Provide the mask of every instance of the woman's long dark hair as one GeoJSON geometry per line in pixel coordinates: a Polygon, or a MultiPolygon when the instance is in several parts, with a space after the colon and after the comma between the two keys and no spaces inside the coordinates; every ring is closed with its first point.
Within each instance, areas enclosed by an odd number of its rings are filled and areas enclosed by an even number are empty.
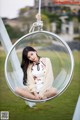
{"type": "Polygon", "coordinates": [[[35,49],[29,46],[26,46],[23,50],[22,54],[22,58],[21,67],[23,71],[23,84],[26,85],[27,81],[27,70],[29,63],[31,63],[33,62],[29,60],[27,56],[29,51],[37,51],[35,49]]]}

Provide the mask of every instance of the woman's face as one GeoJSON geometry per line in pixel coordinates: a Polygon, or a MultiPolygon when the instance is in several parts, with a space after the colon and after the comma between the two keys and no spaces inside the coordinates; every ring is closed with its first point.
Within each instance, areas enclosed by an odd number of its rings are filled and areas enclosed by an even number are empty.
{"type": "Polygon", "coordinates": [[[38,60],[37,54],[36,51],[29,51],[27,56],[30,61],[37,62],[38,60]]]}

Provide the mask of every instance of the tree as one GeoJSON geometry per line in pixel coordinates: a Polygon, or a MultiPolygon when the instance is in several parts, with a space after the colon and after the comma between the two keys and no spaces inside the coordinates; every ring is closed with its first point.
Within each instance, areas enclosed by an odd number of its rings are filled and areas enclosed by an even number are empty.
{"type": "Polygon", "coordinates": [[[8,32],[11,39],[16,39],[20,38],[23,34],[20,30],[19,28],[14,28],[7,24],[5,26],[7,30],[7,32],[8,32]]]}
{"type": "Polygon", "coordinates": [[[19,14],[19,19],[22,23],[22,27],[24,28],[22,28],[24,32],[29,32],[29,30],[32,24],[35,20],[35,17],[34,16],[36,15],[36,11],[29,7],[25,7],[25,8],[20,9],[19,14]]]}
{"type": "MultiPolygon", "coordinates": [[[[26,30],[28,32],[31,26],[35,21],[36,23],[36,18],[37,10],[32,8],[25,7],[25,8],[20,9],[19,14],[19,18],[22,23],[23,29],[26,33],[26,30]]],[[[44,29],[48,29],[49,31],[50,27],[50,22],[47,16],[43,14],[41,14],[41,16],[43,23],[45,23],[44,27],[43,25],[44,29]]]]}

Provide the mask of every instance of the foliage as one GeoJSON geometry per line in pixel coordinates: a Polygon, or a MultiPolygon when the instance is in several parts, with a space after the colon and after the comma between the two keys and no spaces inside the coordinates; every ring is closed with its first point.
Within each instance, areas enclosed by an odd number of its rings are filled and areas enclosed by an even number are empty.
{"type": "Polygon", "coordinates": [[[80,42],[80,36],[76,36],[78,37],[74,37],[74,40],[79,40],[80,42]]]}
{"type": "Polygon", "coordinates": [[[56,33],[60,33],[61,32],[61,28],[62,22],[60,19],[60,16],[57,14],[44,11],[41,12],[45,15],[46,15],[49,20],[50,23],[55,22],[56,24],[56,29],[57,27],[56,33]]]}
{"type": "Polygon", "coordinates": [[[59,18],[57,21],[56,19],[56,26],[57,30],[56,28],[56,33],[60,33],[61,32],[61,28],[62,22],[59,18]]]}
{"type": "Polygon", "coordinates": [[[24,33],[20,31],[19,28],[14,28],[9,25],[6,24],[5,26],[7,30],[7,32],[8,32],[11,39],[20,38],[23,34],[24,33]]]}
{"type": "MultiPolygon", "coordinates": [[[[23,25],[23,28],[25,25],[27,29],[28,32],[31,26],[36,20],[36,14],[37,14],[35,9],[30,8],[32,9],[24,8],[25,9],[20,9],[19,15],[19,19],[20,19],[23,25]],[[26,25],[27,25],[28,26],[26,26],[26,25]]],[[[48,29],[49,31],[50,27],[50,23],[49,19],[45,14],[41,14],[41,18],[44,24],[45,22],[45,25],[43,25],[43,29],[48,29]]]]}
{"type": "Polygon", "coordinates": [[[44,14],[41,15],[41,16],[43,23],[43,29],[51,30],[50,29],[50,22],[48,17],[44,14]]]}
{"type": "Polygon", "coordinates": [[[59,19],[59,15],[55,14],[56,13],[51,13],[47,11],[42,10],[42,14],[46,15],[48,18],[50,22],[50,23],[55,22],[56,22],[57,19],[59,19]]]}
{"type": "Polygon", "coordinates": [[[27,31],[28,33],[31,26],[35,21],[36,20],[35,15],[36,15],[36,11],[31,8],[25,7],[26,8],[21,8],[19,12],[19,20],[21,21],[22,25],[23,28],[21,29],[24,29],[25,34],[27,31]]]}

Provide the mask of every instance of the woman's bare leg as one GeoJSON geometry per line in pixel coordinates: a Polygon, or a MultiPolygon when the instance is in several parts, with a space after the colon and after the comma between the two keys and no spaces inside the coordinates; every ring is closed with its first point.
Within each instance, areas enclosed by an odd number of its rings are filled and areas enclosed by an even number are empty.
{"type": "Polygon", "coordinates": [[[36,99],[35,95],[34,95],[30,92],[29,91],[27,88],[18,88],[18,86],[15,90],[16,93],[23,97],[30,99],[34,99],[35,100],[36,99]]]}
{"type": "Polygon", "coordinates": [[[44,98],[48,98],[56,95],[57,93],[57,89],[52,87],[53,88],[51,88],[44,93],[44,98]]]}

